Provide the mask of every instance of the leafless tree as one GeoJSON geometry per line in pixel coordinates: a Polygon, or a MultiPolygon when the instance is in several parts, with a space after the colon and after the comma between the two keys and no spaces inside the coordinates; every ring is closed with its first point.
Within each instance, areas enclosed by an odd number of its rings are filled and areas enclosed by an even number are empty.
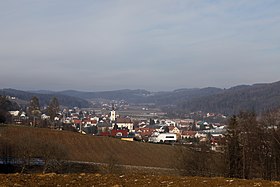
{"type": "Polygon", "coordinates": [[[38,149],[41,160],[42,158],[43,164],[43,173],[45,173],[52,169],[57,169],[60,165],[61,167],[61,161],[67,157],[67,151],[65,147],[63,145],[56,142],[51,139],[47,139],[43,140],[40,140],[39,146],[38,149]]]}
{"type": "Polygon", "coordinates": [[[18,136],[17,139],[18,141],[15,146],[16,150],[16,153],[17,161],[18,159],[21,166],[21,173],[25,172],[26,168],[31,165],[31,162],[32,158],[36,158],[38,156],[38,152],[37,149],[39,146],[39,144],[36,136],[30,132],[24,132],[26,133],[16,135],[18,136]]]}

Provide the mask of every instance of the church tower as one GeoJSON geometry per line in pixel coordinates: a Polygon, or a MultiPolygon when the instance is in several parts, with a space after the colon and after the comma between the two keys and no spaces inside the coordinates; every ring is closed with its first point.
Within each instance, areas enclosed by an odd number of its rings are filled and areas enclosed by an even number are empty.
{"type": "Polygon", "coordinates": [[[113,123],[116,121],[116,114],[114,106],[114,104],[112,104],[112,109],[110,113],[110,122],[113,123]]]}

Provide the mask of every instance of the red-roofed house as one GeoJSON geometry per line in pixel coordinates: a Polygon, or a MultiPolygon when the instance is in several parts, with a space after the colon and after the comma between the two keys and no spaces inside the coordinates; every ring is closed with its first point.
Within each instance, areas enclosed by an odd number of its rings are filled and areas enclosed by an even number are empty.
{"type": "Polygon", "coordinates": [[[79,119],[73,119],[74,126],[75,125],[80,125],[82,121],[79,119]]]}
{"type": "Polygon", "coordinates": [[[111,132],[111,136],[116,137],[127,137],[128,133],[128,131],[127,130],[119,129],[112,129],[111,132]]]}
{"type": "Polygon", "coordinates": [[[154,128],[150,128],[146,127],[144,128],[135,128],[135,132],[139,134],[140,136],[141,134],[142,139],[146,141],[148,141],[148,137],[150,137],[153,133],[154,131],[155,133],[155,129],[154,128]]]}
{"type": "Polygon", "coordinates": [[[135,132],[139,133],[142,137],[147,136],[151,136],[151,135],[155,130],[155,129],[144,127],[146,128],[137,128],[136,127],[135,132]]]}
{"type": "Polygon", "coordinates": [[[180,133],[180,129],[177,129],[179,128],[172,126],[167,127],[169,128],[169,133],[181,134],[180,133]]]}
{"type": "Polygon", "coordinates": [[[194,138],[197,132],[195,131],[182,131],[181,136],[182,139],[189,138],[194,138]]]}

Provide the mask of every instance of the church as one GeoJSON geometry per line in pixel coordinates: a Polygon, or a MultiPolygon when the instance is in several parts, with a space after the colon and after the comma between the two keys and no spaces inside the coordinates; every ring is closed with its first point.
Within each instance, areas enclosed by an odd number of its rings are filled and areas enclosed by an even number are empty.
{"type": "Polygon", "coordinates": [[[112,128],[122,129],[126,129],[130,132],[134,131],[133,130],[133,124],[132,120],[128,117],[118,117],[117,118],[115,109],[114,105],[112,105],[112,109],[110,113],[110,123],[112,124],[112,128]]]}

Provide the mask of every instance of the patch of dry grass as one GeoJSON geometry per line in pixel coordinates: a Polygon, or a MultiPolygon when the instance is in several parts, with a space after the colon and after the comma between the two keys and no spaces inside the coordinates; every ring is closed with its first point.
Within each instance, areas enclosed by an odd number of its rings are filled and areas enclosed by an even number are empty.
{"type": "Polygon", "coordinates": [[[8,126],[10,127],[0,128],[0,133],[1,137],[7,138],[11,142],[15,144],[20,141],[19,137],[28,136],[31,140],[36,138],[47,139],[51,139],[55,142],[64,146],[67,151],[66,159],[76,161],[96,162],[107,163],[108,158],[112,156],[116,158],[119,164],[141,166],[147,166],[168,168],[176,158],[175,157],[176,150],[173,146],[167,145],[161,145],[139,142],[130,142],[122,141],[118,139],[108,137],[104,137],[85,135],[73,132],[61,131],[47,129],[16,126],[8,126]]]}

